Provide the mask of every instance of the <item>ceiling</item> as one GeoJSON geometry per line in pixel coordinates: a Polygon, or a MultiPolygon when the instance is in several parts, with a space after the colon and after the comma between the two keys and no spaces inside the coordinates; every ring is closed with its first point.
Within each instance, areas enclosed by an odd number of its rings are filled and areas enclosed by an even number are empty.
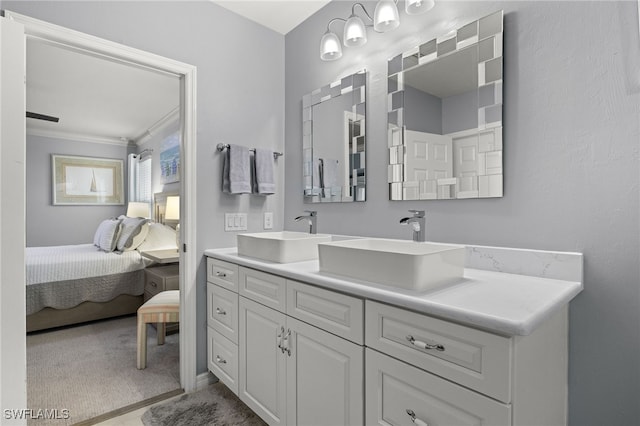
{"type": "Polygon", "coordinates": [[[39,40],[29,38],[27,42],[26,97],[27,111],[58,117],[59,123],[27,118],[27,133],[37,135],[103,142],[123,143],[138,141],[166,119],[177,117],[179,102],[179,80],[177,76],[165,74],[82,52],[75,51],[39,40]]]}
{"type": "Polygon", "coordinates": [[[210,1],[262,25],[282,34],[286,34],[331,1],[332,0],[224,0],[210,0],[210,1]]]}

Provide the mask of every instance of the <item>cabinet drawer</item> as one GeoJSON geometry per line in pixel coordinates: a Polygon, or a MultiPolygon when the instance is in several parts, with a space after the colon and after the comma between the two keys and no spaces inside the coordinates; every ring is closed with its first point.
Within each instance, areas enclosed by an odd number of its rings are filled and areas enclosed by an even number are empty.
{"type": "Polygon", "coordinates": [[[237,395],[238,393],[238,346],[217,332],[212,327],[208,327],[207,338],[208,336],[208,368],[214,374],[232,391],[237,395]]]}
{"type": "Polygon", "coordinates": [[[207,287],[207,321],[208,325],[212,327],[218,332],[236,344],[238,343],[238,294],[208,282],[207,287]]]}
{"type": "Polygon", "coordinates": [[[291,316],[361,345],[364,343],[364,328],[363,324],[364,316],[364,300],[287,279],[287,290],[286,313],[291,316]]]}
{"type": "Polygon", "coordinates": [[[179,290],[179,265],[169,265],[165,266],[152,267],[145,269],[145,291],[153,296],[154,295],[162,291],[171,290],[179,290]]]}
{"type": "Polygon", "coordinates": [[[367,301],[365,306],[366,330],[366,346],[371,347],[418,367],[505,402],[510,402],[511,364],[511,340],[508,338],[383,304],[367,301]],[[424,346],[432,345],[431,349],[424,346]]]}
{"type": "Polygon", "coordinates": [[[219,285],[232,291],[238,292],[238,265],[212,258],[207,258],[207,281],[219,285]]]}
{"type": "Polygon", "coordinates": [[[412,412],[416,420],[415,424],[442,425],[510,425],[511,409],[510,405],[503,404],[470,390],[457,385],[373,350],[366,348],[366,389],[377,389],[377,391],[366,392],[366,425],[412,425],[412,412]]]}
{"type": "Polygon", "coordinates": [[[281,312],[285,312],[286,296],[286,287],[284,278],[240,266],[239,271],[239,294],[281,312]]]}

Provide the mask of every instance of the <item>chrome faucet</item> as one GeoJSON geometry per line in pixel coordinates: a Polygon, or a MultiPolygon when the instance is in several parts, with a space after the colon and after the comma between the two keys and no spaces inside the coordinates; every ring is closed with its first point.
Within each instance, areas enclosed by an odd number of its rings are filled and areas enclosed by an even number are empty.
{"type": "Polygon", "coordinates": [[[411,224],[413,228],[413,241],[420,242],[424,242],[426,239],[425,227],[426,229],[425,210],[410,210],[408,211],[414,215],[411,217],[405,217],[400,220],[400,224],[404,225],[411,224]]]}
{"type": "Polygon", "coordinates": [[[296,222],[305,219],[307,219],[309,224],[309,233],[312,234],[316,234],[317,232],[317,211],[315,211],[305,210],[305,213],[309,213],[307,215],[303,215],[299,216],[294,219],[296,222]]]}

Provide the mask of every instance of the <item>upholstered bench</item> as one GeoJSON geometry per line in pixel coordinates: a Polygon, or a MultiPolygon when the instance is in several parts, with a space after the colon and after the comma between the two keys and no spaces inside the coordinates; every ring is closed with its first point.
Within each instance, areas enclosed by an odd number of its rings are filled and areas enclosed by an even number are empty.
{"type": "Polygon", "coordinates": [[[179,322],[179,290],[170,290],[158,293],[142,305],[137,312],[137,368],[142,369],[146,368],[147,343],[147,324],[152,323],[157,323],[157,345],[164,345],[165,339],[166,323],[175,322],[179,322]]]}

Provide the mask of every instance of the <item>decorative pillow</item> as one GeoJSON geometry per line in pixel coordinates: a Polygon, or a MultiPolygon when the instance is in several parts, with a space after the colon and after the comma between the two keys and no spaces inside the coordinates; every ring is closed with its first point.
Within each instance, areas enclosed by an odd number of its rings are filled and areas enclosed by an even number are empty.
{"type": "Polygon", "coordinates": [[[102,232],[100,234],[98,247],[102,250],[106,252],[112,252],[116,248],[120,229],[121,221],[120,219],[107,219],[101,223],[101,224],[98,230],[99,233],[102,228],[102,232]]]}
{"type": "Polygon", "coordinates": [[[145,240],[149,232],[150,223],[146,221],[146,223],[142,225],[140,232],[135,236],[134,235],[133,241],[130,247],[125,250],[125,251],[134,250],[138,248],[145,240]]]}
{"type": "Polygon", "coordinates": [[[142,218],[125,217],[119,217],[122,220],[120,233],[117,241],[116,250],[120,252],[131,250],[134,238],[140,233],[142,228],[148,221],[148,219],[142,218]]]}
{"type": "Polygon", "coordinates": [[[143,243],[138,246],[139,251],[163,250],[166,249],[176,249],[176,233],[174,229],[168,226],[158,223],[149,223],[149,231],[143,243]]]}
{"type": "Polygon", "coordinates": [[[102,235],[106,229],[110,227],[110,222],[114,219],[112,218],[110,219],[106,219],[101,222],[95,232],[93,242],[94,246],[99,247],[100,247],[100,243],[102,235]]]}

